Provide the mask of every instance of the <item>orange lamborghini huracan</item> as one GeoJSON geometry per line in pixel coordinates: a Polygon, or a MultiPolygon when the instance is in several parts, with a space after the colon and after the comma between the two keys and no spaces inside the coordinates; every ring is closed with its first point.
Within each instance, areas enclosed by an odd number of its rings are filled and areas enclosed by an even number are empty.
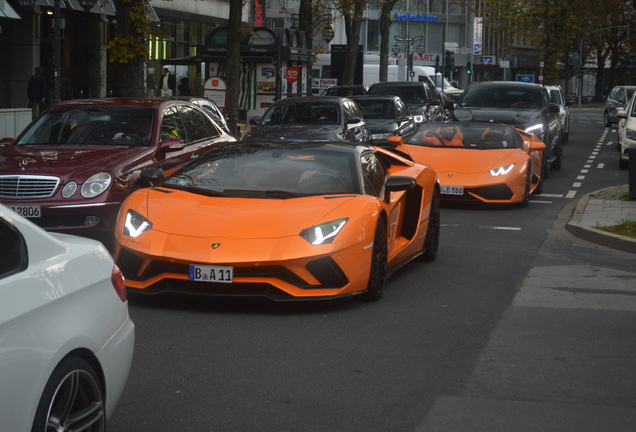
{"type": "Polygon", "coordinates": [[[386,276],[417,256],[426,261],[434,260],[438,252],[440,223],[439,208],[440,191],[436,174],[431,168],[414,162],[405,152],[362,145],[316,142],[310,143],[243,141],[221,146],[199,157],[166,179],[158,168],[141,173],[154,187],[135,191],[124,203],[117,219],[115,257],[130,290],[148,293],[167,291],[217,295],[264,296],[276,300],[296,300],[340,297],[362,294],[372,301],[382,297],[386,276]]]}
{"type": "Polygon", "coordinates": [[[453,122],[449,123],[424,123],[412,136],[403,141],[401,137],[390,137],[390,144],[408,152],[416,162],[424,164],[434,169],[440,179],[442,199],[494,203],[517,203],[523,207],[528,206],[530,193],[541,193],[543,186],[541,174],[542,155],[546,145],[536,137],[509,125],[490,123],[453,122]]]}

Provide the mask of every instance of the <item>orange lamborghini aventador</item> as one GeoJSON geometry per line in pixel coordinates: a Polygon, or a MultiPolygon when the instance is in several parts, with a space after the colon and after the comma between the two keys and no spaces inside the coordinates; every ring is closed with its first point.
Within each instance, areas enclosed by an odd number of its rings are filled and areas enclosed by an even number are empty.
{"type": "Polygon", "coordinates": [[[390,138],[391,144],[408,152],[415,161],[433,168],[439,177],[441,185],[441,196],[443,200],[459,200],[492,203],[517,203],[523,207],[528,206],[530,193],[541,193],[543,186],[541,174],[542,154],[546,145],[533,135],[508,125],[488,123],[471,123],[452,122],[450,123],[429,123],[421,125],[416,133],[404,141],[399,137],[390,138]]]}
{"type": "Polygon", "coordinates": [[[305,143],[243,141],[222,146],[201,156],[166,179],[158,168],[141,173],[154,187],[139,190],[130,195],[119,213],[116,231],[115,257],[130,290],[148,293],[167,291],[217,295],[264,296],[276,300],[296,300],[340,297],[363,294],[372,301],[382,297],[386,276],[417,256],[426,261],[434,261],[438,250],[440,225],[439,206],[440,190],[435,172],[429,167],[416,163],[404,152],[361,145],[317,142],[305,143]]]}

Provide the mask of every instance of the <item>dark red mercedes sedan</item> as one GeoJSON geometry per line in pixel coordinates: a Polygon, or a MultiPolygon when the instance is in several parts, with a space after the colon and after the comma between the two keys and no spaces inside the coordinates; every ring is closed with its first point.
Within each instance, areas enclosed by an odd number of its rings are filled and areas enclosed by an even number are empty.
{"type": "Polygon", "coordinates": [[[107,232],[111,230],[122,202],[134,190],[147,186],[139,176],[141,169],[156,167],[170,173],[213,147],[236,139],[225,132],[200,108],[186,101],[150,99],[115,99],[67,101],[57,104],[46,111],[23,131],[15,140],[3,139],[0,143],[0,202],[47,230],[71,233],[107,232]]]}

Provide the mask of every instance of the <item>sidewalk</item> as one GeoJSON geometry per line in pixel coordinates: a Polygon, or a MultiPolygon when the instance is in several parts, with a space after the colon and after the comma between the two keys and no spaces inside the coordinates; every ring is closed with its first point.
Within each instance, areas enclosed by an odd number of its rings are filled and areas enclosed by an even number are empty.
{"type": "Polygon", "coordinates": [[[628,185],[609,188],[588,194],[581,198],[574,211],[570,220],[566,226],[567,230],[574,235],[588,241],[609,247],[629,252],[636,253],[636,239],[618,235],[594,228],[598,226],[610,226],[618,224],[623,220],[636,220],[636,201],[624,201],[619,198],[622,194],[629,192],[628,185]]]}

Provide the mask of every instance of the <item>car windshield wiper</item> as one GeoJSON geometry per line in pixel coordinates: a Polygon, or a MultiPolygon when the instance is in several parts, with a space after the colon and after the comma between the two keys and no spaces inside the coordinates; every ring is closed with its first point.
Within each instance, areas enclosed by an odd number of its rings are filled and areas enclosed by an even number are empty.
{"type": "Polygon", "coordinates": [[[176,189],[208,196],[217,197],[226,197],[227,195],[223,192],[207,189],[202,188],[191,185],[181,185],[163,182],[158,186],[168,189],[176,189]]]}
{"type": "Polygon", "coordinates": [[[283,199],[308,196],[306,195],[308,194],[292,192],[283,190],[258,190],[236,189],[226,189],[222,192],[229,196],[235,197],[250,198],[264,198],[283,199]]]}

